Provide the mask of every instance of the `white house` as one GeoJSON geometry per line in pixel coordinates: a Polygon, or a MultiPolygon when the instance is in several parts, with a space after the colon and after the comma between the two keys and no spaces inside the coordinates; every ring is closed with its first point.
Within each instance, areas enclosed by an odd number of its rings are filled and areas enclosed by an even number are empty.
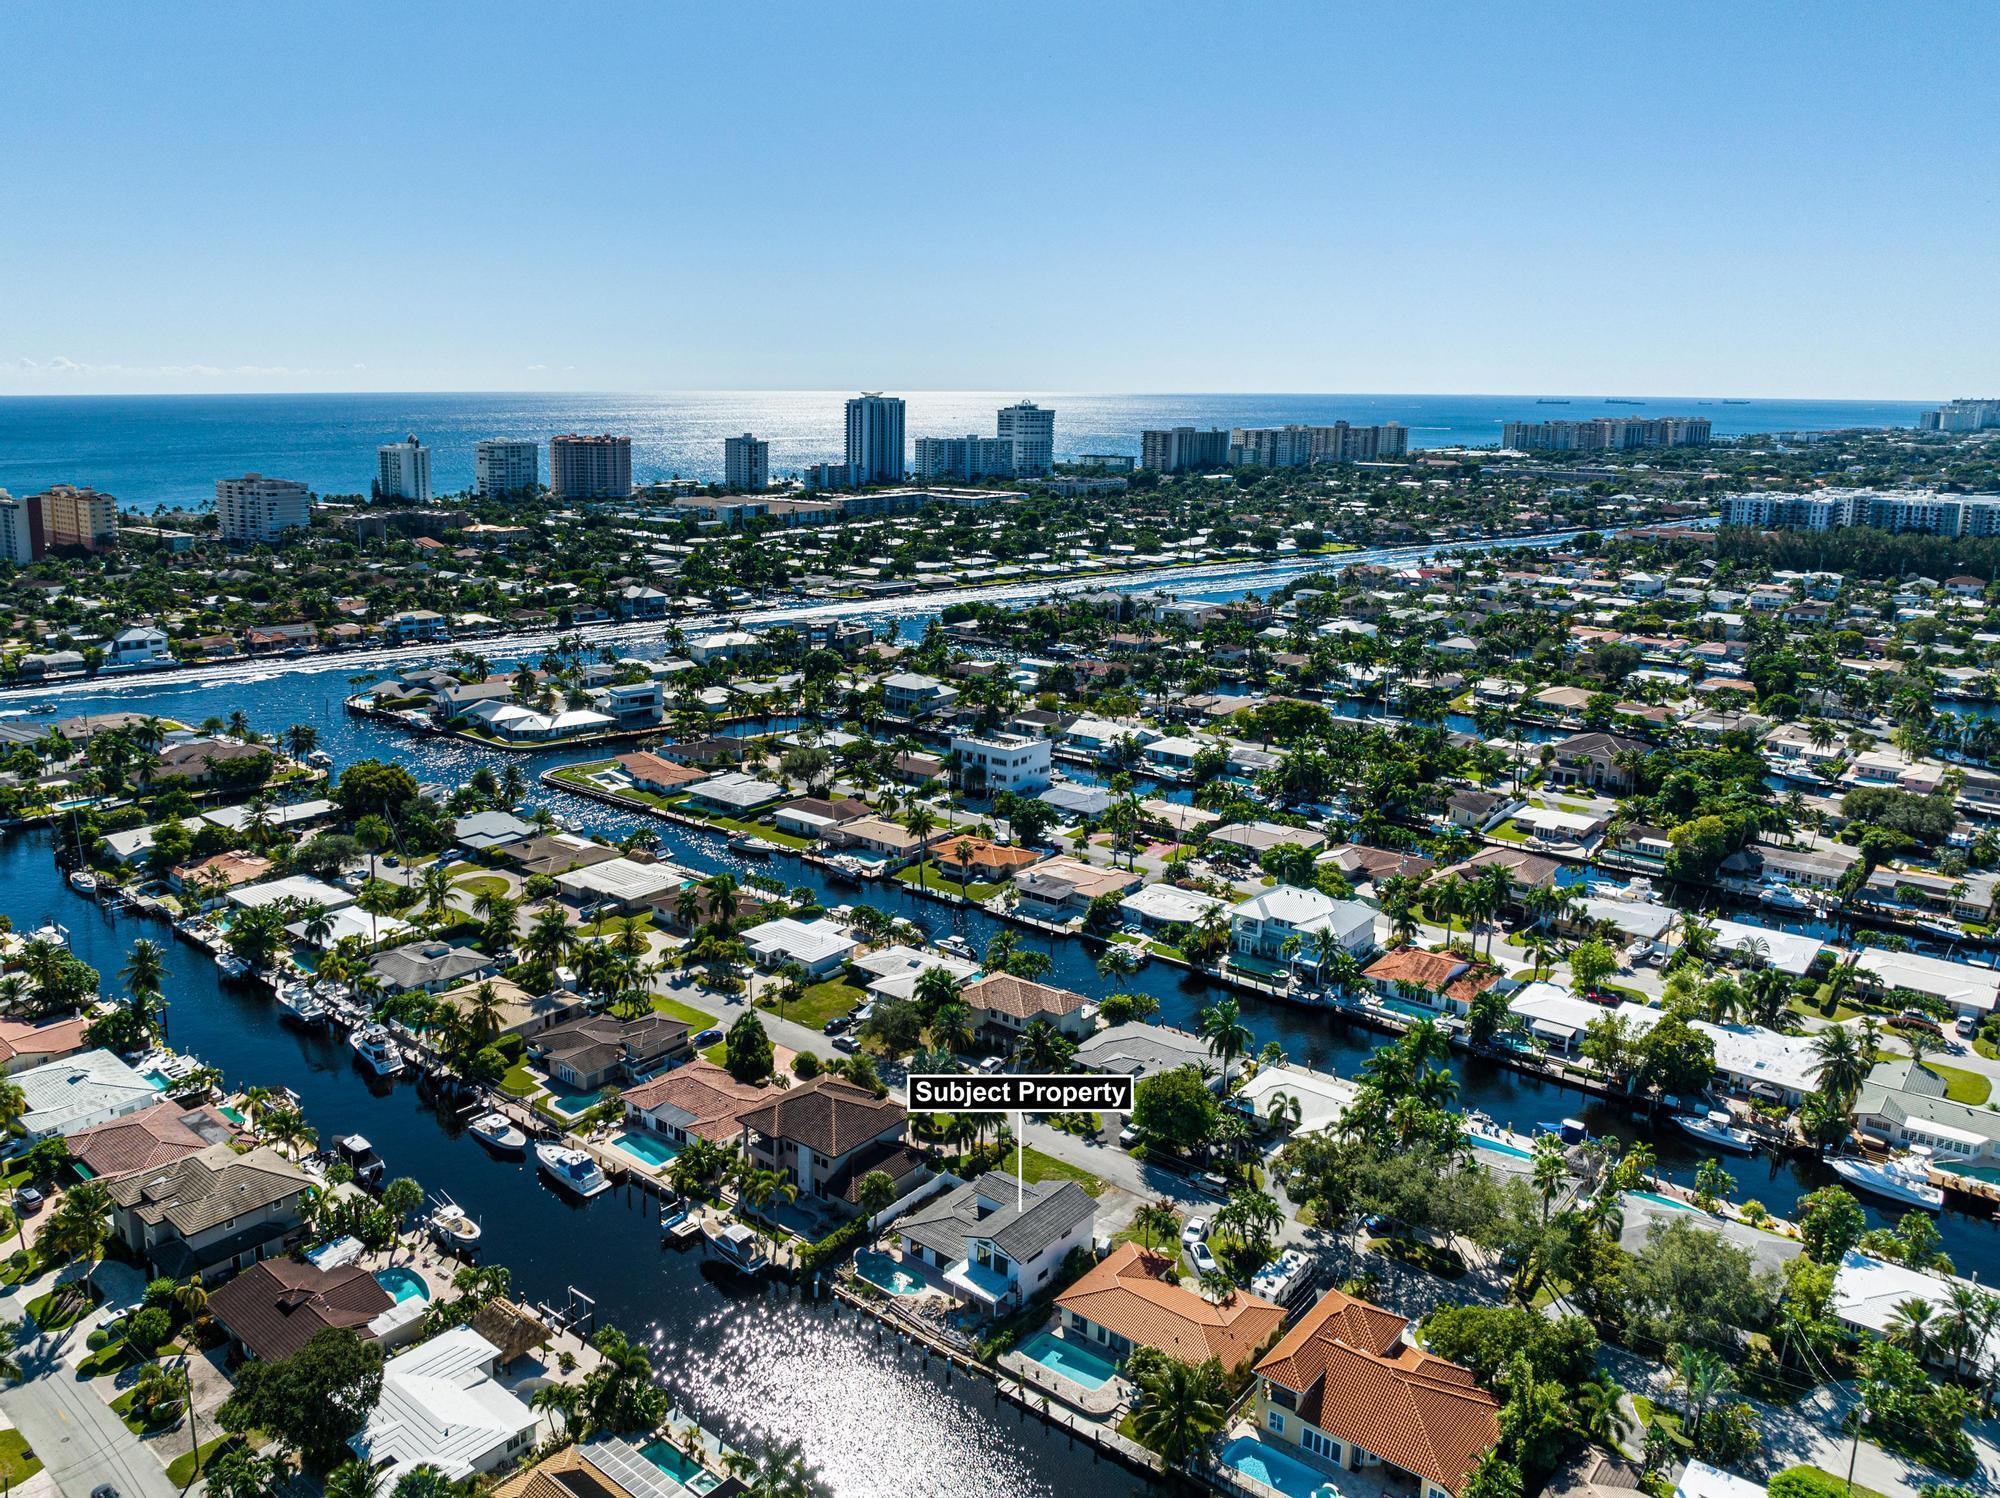
{"type": "Polygon", "coordinates": [[[1050,786],[1051,743],[1045,738],[1010,733],[955,734],[950,741],[961,785],[969,794],[995,796],[1003,792],[1029,796],[1050,786]]]}
{"type": "Polygon", "coordinates": [[[742,933],[742,939],[753,958],[760,966],[775,968],[796,961],[814,978],[823,978],[840,969],[859,944],[845,929],[828,920],[801,922],[790,917],[782,917],[750,928],[742,933]]]}
{"type": "Polygon", "coordinates": [[[957,689],[935,678],[917,673],[898,673],[886,677],[882,682],[886,710],[899,718],[916,718],[928,715],[950,704],[958,695],[957,689]]]}
{"type": "Polygon", "coordinates": [[[1716,1071],[1721,1081],[1749,1095],[1774,1099],[1796,1108],[1816,1087],[1819,1059],[1812,1037],[1786,1035],[1754,1025],[1719,1025],[1695,1019],[1693,1027],[1710,1036],[1714,1046],[1716,1071]]]}
{"type": "Polygon", "coordinates": [[[132,626],[118,633],[109,643],[106,654],[106,665],[112,667],[137,667],[172,663],[167,633],[150,626],[132,626]]]}
{"type": "Polygon", "coordinates": [[[1862,947],[1856,954],[1859,967],[1870,974],[1886,992],[1901,989],[1943,1000],[1961,1015],[1981,1017],[1992,1012],[2000,995],[2000,972],[1987,968],[1878,947],[1862,947]]]}
{"type": "Polygon", "coordinates": [[[1195,925],[1209,910],[1227,906],[1228,902],[1214,895],[1169,884],[1152,884],[1135,891],[1121,900],[1120,908],[1127,920],[1146,930],[1155,932],[1176,924],[1195,925]]]}
{"type": "Polygon", "coordinates": [[[1342,949],[1358,957],[1375,947],[1375,910],[1359,901],[1338,901],[1317,890],[1279,884],[1232,908],[1232,948],[1239,954],[1268,961],[1288,961],[1287,944],[1296,935],[1300,943],[1296,956],[1313,961],[1318,931],[1333,930],[1342,949]]]}
{"type": "Polygon", "coordinates": [[[987,1311],[1015,1308],[1045,1291],[1069,1254],[1092,1243],[1096,1203],[1073,1182],[1053,1181],[1023,1184],[1010,1174],[994,1171],[922,1204],[895,1224],[906,1254],[941,1271],[945,1282],[962,1301],[987,1311]]]}
{"type": "Polygon", "coordinates": [[[55,1135],[64,1135],[150,1107],[161,1099],[158,1086],[108,1050],[96,1049],[14,1073],[11,1079],[24,1095],[24,1110],[20,1120],[21,1133],[30,1143],[55,1135]]]}
{"type": "Polygon", "coordinates": [[[413,1467],[428,1463],[453,1481],[499,1468],[526,1453],[534,1446],[538,1415],[499,1382],[500,1349],[472,1328],[460,1325],[389,1359],[384,1368],[380,1397],[363,1430],[348,1442],[358,1459],[379,1473],[384,1492],[394,1487],[413,1467]]]}

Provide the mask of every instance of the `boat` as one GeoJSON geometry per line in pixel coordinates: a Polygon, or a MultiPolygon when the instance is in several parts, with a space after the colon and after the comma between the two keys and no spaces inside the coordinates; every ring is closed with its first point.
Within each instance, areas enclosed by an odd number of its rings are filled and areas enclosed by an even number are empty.
{"type": "Polygon", "coordinates": [[[1732,1113],[1722,1109],[1710,1109],[1703,1113],[1675,1114],[1671,1122],[1690,1136],[1721,1150],[1748,1155],[1755,1152],[1757,1140],[1749,1131],[1736,1124],[1732,1113]]]}
{"type": "Polygon", "coordinates": [[[517,1154],[524,1152],[528,1141],[526,1134],[504,1114],[497,1111],[489,1111],[469,1120],[467,1130],[483,1144],[498,1151],[517,1154]]]}
{"type": "Polygon", "coordinates": [[[51,918],[45,921],[43,925],[28,933],[26,940],[30,943],[36,943],[61,948],[67,948],[69,941],[69,935],[66,928],[51,918]]]}
{"type": "Polygon", "coordinates": [[[482,1228],[450,1198],[441,1194],[436,1200],[435,1209],[427,1219],[426,1228],[433,1240],[446,1251],[462,1254],[473,1252],[479,1245],[482,1235],[482,1228]]]}
{"type": "Polygon", "coordinates": [[[1557,1137],[1564,1146],[1581,1145],[1589,1139],[1587,1128],[1583,1121],[1573,1118],[1564,1118],[1559,1123],[1537,1122],[1534,1127],[1536,1137],[1547,1135],[1557,1137]]]}
{"type": "Polygon", "coordinates": [[[939,950],[947,954],[967,960],[976,960],[976,953],[970,942],[963,936],[956,934],[949,934],[939,939],[937,943],[939,950]]]}
{"type": "Polygon", "coordinates": [[[763,1249],[761,1240],[753,1230],[740,1223],[728,1223],[719,1227],[705,1226],[701,1230],[704,1237],[726,1265],[745,1275],[758,1275],[768,1266],[769,1260],[763,1249]]]}
{"type": "Polygon", "coordinates": [[[659,1224],[664,1242],[675,1247],[684,1247],[702,1233],[701,1225],[685,1202],[679,1202],[663,1211],[659,1224]]]}
{"type": "Polygon", "coordinates": [[[243,979],[251,973],[250,964],[232,953],[224,952],[216,956],[216,965],[224,976],[233,979],[243,979]]]}
{"type": "Polygon", "coordinates": [[[379,1076],[392,1077],[403,1071],[404,1061],[385,1028],[381,1024],[369,1023],[358,1028],[350,1035],[349,1044],[360,1060],[379,1076]]]}
{"type": "Polygon", "coordinates": [[[583,1150],[555,1143],[544,1142],[536,1144],[534,1151],[541,1172],[563,1188],[586,1200],[610,1188],[610,1182],[594,1158],[583,1150]]]}
{"type": "Polygon", "coordinates": [[[1786,884],[1778,881],[1761,886],[1758,893],[1760,902],[1775,909],[1789,911],[1805,911],[1813,908],[1812,901],[1786,884]]]}
{"type": "Polygon", "coordinates": [[[88,870],[80,869],[69,873],[68,880],[70,887],[78,893],[87,896],[94,896],[98,890],[99,882],[96,875],[88,870]]]}
{"type": "Polygon", "coordinates": [[[758,836],[747,834],[738,834],[728,838],[727,847],[732,851],[756,857],[766,857],[778,851],[778,846],[758,836]]]}
{"type": "Polygon", "coordinates": [[[1929,1182],[1930,1154],[1924,1147],[1914,1147],[1906,1154],[1877,1162],[1857,1156],[1835,1157],[1828,1162],[1834,1171],[1859,1191],[1933,1211],[1942,1210],[1943,1190],[1929,1182]]]}
{"type": "Polygon", "coordinates": [[[1720,403],[1726,405],[1747,405],[1751,403],[1750,399],[1740,398],[1723,398],[1720,403]]]}
{"type": "Polygon", "coordinates": [[[1609,898],[1636,903],[1651,903],[1655,896],[1655,889],[1650,879],[1642,875],[1633,877],[1623,885],[1606,887],[1602,892],[1609,898]]]}
{"type": "Polygon", "coordinates": [[[1535,404],[1540,405],[1563,406],[1571,404],[1570,400],[1566,398],[1537,398],[1535,404]]]}
{"type": "Polygon", "coordinates": [[[323,749],[314,749],[305,756],[306,763],[317,768],[329,768],[333,763],[331,755],[323,749]]]}
{"type": "Polygon", "coordinates": [[[303,1025],[316,1025],[324,1022],[327,1016],[326,1007],[308,985],[294,982],[281,984],[276,993],[276,1000],[282,1017],[303,1025]]]}
{"type": "Polygon", "coordinates": [[[352,1170],[356,1184],[371,1190],[379,1186],[386,1174],[386,1164],[367,1139],[358,1133],[337,1138],[334,1143],[334,1157],[352,1170]]]}

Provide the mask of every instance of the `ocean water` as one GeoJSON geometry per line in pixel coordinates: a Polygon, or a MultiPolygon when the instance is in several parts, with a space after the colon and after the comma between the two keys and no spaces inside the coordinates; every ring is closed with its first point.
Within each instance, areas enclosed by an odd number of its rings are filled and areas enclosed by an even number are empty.
{"type": "MultiPolygon", "coordinates": [[[[92,485],[137,510],[212,502],[214,479],[252,471],[302,480],[321,494],[367,493],[377,445],[415,432],[432,450],[433,489],[440,495],[470,488],[474,441],[484,437],[547,438],[570,431],[630,434],[635,479],[720,478],[724,437],[749,431],[770,441],[774,476],[842,456],[844,391],[641,394],[383,394],[19,397],[0,399],[0,486],[19,496],[61,482],[92,485]]],[[[1923,403],[1789,400],[1724,403],[1719,398],[1676,396],[1623,397],[1638,404],[1606,405],[1603,395],[1575,395],[1564,405],[1537,404],[1537,396],[1334,394],[1061,394],[1045,392],[906,392],[908,438],[993,433],[997,408],[1025,397],[1056,410],[1056,455],[1139,452],[1140,432],[1153,427],[1402,422],[1417,447],[1498,444],[1504,421],[1615,415],[1707,415],[1719,435],[1861,426],[1913,426],[1923,403]]]]}

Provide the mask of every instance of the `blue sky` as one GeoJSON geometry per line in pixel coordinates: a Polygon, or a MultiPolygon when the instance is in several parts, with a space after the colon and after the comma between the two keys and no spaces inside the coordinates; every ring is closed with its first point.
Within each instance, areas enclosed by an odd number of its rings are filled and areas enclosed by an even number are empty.
{"type": "Polygon", "coordinates": [[[1992,392],[2000,343],[2000,9],[1989,5],[1474,5],[878,4],[39,4],[1,10],[0,394],[83,391],[816,388],[1497,392],[1544,390],[1918,398],[1992,392]]]}

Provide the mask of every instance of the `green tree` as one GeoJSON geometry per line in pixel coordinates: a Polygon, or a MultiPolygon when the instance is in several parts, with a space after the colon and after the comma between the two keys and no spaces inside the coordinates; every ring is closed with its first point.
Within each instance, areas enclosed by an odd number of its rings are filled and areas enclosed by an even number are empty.
{"type": "Polygon", "coordinates": [[[1140,1079],[1136,1086],[1132,1123],[1144,1136],[1185,1153],[1206,1142],[1215,1128],[1218,1104],[1206,1080],[1193,1067],[1181,1067],[1140,1079]]]}
{"type": "Polygon", "coordinates": [[[724,1065],[736,1080],[746,1082],[765,1080],[772,1075],[774,1060],[773,1049],[767,1033],[755,1014],[746,1012],[732,1024],[725,1038],[724,1065]]]}
{"type": "Polygon", "coordinates": [[[1219,1359],[1212,1358],[1200,1364],[1190,1364],[1170,1356],[1144,1360],[1135,1377],[1139,1392],[1132,1411],[1132,1426],[1139,1439],[1173,1466],[1182,1466],[1198,1453],[1221,1426],[1228,1407],[1227,1379],[1219,1359]]]}
{"type": "Polygon", "coordinates": [[[297,1353],[274,1362],[252,1361],[241,1370],[233,1393],[218,1410],[217,1419],[224,1429],[238,1434],[261,1430],[317,1467],[329,1466],[345,1454],[347,1440],[360,1431],[380,1395],[383,1358],[379,1347],[345,1328],[329,1328],[316,1333],[297,1353]]]}
{"type": "Polygon", "coordinates": [[[1835,1265],[1859,1240],[1866,1229],[1866,1214],[1858,1200],[1842,1186],[1830,1185],[1806,1194],[1799,1202],[1797,1221],[1806,1253],[1819,1264],[1835,1265]]]}

